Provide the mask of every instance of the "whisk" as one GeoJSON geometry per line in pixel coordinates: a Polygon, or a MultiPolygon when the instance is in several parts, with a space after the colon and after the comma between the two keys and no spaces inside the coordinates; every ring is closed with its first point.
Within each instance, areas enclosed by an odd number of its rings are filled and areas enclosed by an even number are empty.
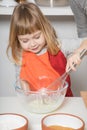
{"type": "MultiPolygon", "coordinates": [[[[45,88],[40,89],[41,100],[43,104],[49,104],[49,100],[46,99],[48,99],[48,96],[50,100],[49,93],[51,93],[53,90],[55,94],[56,91],[57,92],[59,96],[59,92],[64,91],[62,90],[67,89],[65,87],[69,86],[64,84],[66,84],[66,82],[65,82],[67,77],[70,73],[72,70],[70,67],[68,70],[68,72],[66,72],[61,76],[59,77],[61,78],[58,78],[48,86],[45,88]]],[[[83,49],[80,54],[80,59],[82,59],[87,51],[87,50],[83,49]]],[[[77,66],[75,65],[77,64],[73,63],[74,66],[77,66]]]]}
{"type": "MultiPolygon", "coordinates": [[[[62,88],[64,84],[67,77],[70,73],[72,70],[69,66],[68,72],[66,72],[61,76],[59,77],[61,78],[58,78],[48,86],[46,88],[42,88],[42,94],[44,91],[44,94],[47,90],[51,90],[52,87],[52,89],[55,88],[55,85],[57,90],[59,87],[59,90],[61,86],[62,88]]],[[[80,53],[80,59],[82,59],[87,51],[86,49],[83,49],[80,53]]],[[[74,64],[73,62],[73,66],[76,66],[75,62],[74,64]]],[[[40,91],[41,91],[41,90],[40,89],[40,91]]]]}

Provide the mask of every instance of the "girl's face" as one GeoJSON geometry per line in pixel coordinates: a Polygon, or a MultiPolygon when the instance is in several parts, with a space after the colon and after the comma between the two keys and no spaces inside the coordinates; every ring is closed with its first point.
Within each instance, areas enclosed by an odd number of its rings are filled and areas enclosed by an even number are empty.
{"type": "Polygon", "coordinates": [[[29,51],[35,53],[39,53],[43,48],[46,44],[45,38],[42,32],[43,31],[38,30],[40,31],[37,31],[31,34],[19,35],[18,34],[18,39],[22,48],[26,51],[29,51]]]}

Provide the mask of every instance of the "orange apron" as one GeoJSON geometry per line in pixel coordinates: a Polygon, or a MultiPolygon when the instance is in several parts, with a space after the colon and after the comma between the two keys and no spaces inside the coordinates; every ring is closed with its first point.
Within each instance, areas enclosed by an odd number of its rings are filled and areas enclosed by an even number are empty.
{"type": "Polygon", "coordinates": [[[30,87],[32,91],[38,90],[44,87],[46,87],[53,82],[56,78],[60,77],[60,74],[54,70],[50,63],[49,59],[48,54],[47,52],[41,55],[37,55],[33,53],[29,52],[24,52],[23,54],[22,61],[22,65],[20,74],[20,78],[26,81],[31,84],[31,87],[30,87]]]}

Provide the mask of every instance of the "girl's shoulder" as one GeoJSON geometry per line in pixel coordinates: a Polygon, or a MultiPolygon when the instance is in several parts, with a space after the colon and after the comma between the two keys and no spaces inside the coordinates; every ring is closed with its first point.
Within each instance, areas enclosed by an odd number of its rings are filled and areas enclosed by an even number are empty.
{"type": "Polygon", "coordinates": [[[61,59],[66,59],[65,55],[64,54],[60,49],[56,55],[51,55],[49,52],[48,54],[50,58],[53,57],[51,58],[58,59],[56,58],[61,59]]]}
{"type": "Polygon", "coordinates": [[[65,71],[66,64],[67,62],[66,58],[61,50],[56,54],[58,55],[50,55],[49,53],[49,59],[50,63],[54,69],[60,73],[61,76],[65,71]]]}

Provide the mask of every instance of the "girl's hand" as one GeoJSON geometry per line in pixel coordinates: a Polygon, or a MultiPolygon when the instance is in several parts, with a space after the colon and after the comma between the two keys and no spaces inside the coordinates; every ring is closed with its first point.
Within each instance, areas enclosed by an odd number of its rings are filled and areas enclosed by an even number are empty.
{"type": "Polygon", "coordinates": [[[79,65],[81,63],[80,54],[79,52],[76,52],[71,55],[73,56],[71,56],[67,59],[66,72],[68,72],[69,67],[74,71],[76,71],[76,69],[74,65],[79,65]]]}
{"type": "Polygon", "coordinates": [[[29,85],[29,83],[28,82],[24,80],[20,80],[21,88],[25,91],[26,91],[30,90],[29,85]]]}

